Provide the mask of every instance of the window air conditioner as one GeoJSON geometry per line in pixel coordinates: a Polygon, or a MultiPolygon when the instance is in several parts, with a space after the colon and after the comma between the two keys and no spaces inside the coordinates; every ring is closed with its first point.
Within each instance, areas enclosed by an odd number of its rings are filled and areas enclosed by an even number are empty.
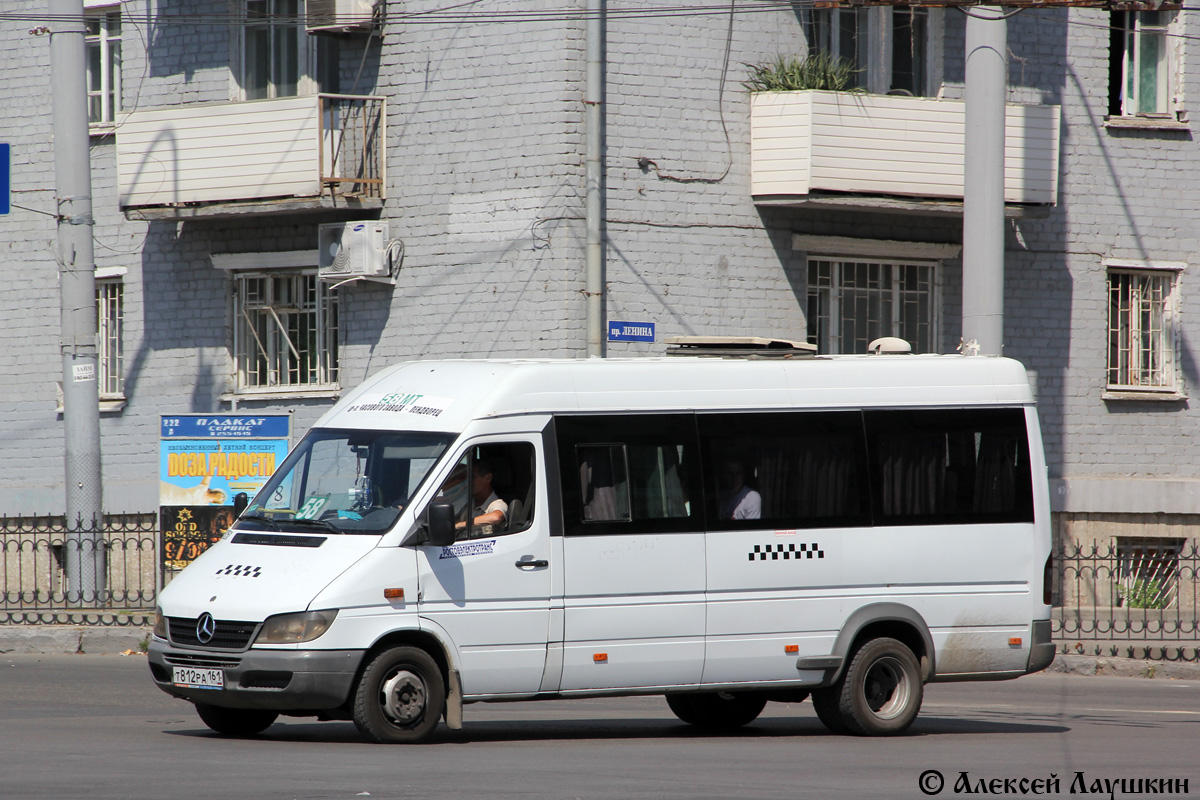
{"type": "Polygon", "coordinates": [[[388,255],[389,243],[389,224],[385,221],[359,221],[355,222],[320,224],[318,231],[318,247],[319,251],[318,278],[327,281],[344,281],[354,279],[364,279],[391,283],[395,281],[388,255]]]}
{"type": "Polygon", "coordinates": [[[365,31],[370,30],[373,24],[374,10],[378,0],[307,0],[307,21],[306,28],[309,33],[331,33],[365,31]]]}

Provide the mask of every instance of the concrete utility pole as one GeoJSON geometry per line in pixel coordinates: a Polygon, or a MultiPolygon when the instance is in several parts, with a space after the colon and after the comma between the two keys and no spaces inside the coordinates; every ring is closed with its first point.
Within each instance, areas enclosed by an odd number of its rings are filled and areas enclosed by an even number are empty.
{"type": "Polygon", "coordinates": [[[1000,8],[970,6],[966,29],[965,100],[965,132],[962,325],[963,352],[971,354],[998,355],[1002,353],[1004,318],[1004,135],[1007,68],[1007,23],[1000,8]]]}
{"type": "Polygon", "coordinates": [[[102,496],[98,394],[92,200],[87,106],[83,0],[49,0],[49,12],[52,20],[51,51],[53,122],[57,209],[57,255],[60,282],[62,378],[64,412],[66,517],[68,531],[64,556],[68,585],[67,600],[70,605],[96,603],[105,594],[105,553],[102,529],[102,496]]]}
{"type": "Polygon", "coordinates": [[[602,188],[602,107],[604,83],[605,0],[588,0],[586,30],[585,131],[586,145],[585,202],[586,210],[586,299],[587,356],[600,357],[604,355],[604,266],[602,232],[603,201],[602,188]]]}

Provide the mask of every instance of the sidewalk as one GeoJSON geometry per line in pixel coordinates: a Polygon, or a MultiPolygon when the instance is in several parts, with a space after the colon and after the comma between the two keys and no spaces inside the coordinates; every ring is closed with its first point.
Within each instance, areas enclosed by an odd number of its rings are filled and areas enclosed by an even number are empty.
{"type": "MultiPolygon", "coordinates": [[[[139,650],[151,634],[150,627],[132,626],[124,627],[33,625],[1,625],[0,630],[0,654],[61,654],[66,653],[115,654],[130,650],[139,650]]],[[[1200,680],[1200,662],[1177,662],[1058,654],[1046,672],[1075,675],[1132,677],[1156,679],[1200,680]]]]}
{"type": "Polygon", "coordinates": [[[60,625],[0,625],[0,654],[60,654],[64,653],[117,654],[129,650],[140,650],[143,644],[150,636],[152,628],[139,626],[82,626],[60,625]]]}

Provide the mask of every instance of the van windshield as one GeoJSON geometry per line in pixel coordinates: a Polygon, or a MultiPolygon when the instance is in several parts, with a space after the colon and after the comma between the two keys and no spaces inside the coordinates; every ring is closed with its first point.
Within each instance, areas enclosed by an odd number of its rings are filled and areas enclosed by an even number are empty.
{"type": "Polygon", "coordinates": [[[311,531],[352,534],[378,534],[387,530],[396,520],[455,437],[451,434],[435,433],[329,429],[314,429],[303,439],[241,515],[236,526],[240,530],[311,531]]]}

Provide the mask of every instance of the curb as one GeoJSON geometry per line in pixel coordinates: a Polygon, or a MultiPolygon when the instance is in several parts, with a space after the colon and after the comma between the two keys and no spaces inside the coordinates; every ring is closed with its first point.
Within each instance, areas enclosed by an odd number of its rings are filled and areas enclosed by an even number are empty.
{"type": "Polygon", "coordinates": [[[1044,672],[1073,675],[1130,677],[1156,679],[1200,680],[1200,663],[1194,662],[1160,661],[1113,657],[1098,657],[1056,654],[1055,659],[1044,672]]]}
{"type": "Polygon", "coordinates": [[[0,627],[0,654],[118,654],[129,650],[140,651],[142,643],[150,637],[151,627],[135,626],[109,627],[42,625],[29,626],[7,625],[0,627]]]}

